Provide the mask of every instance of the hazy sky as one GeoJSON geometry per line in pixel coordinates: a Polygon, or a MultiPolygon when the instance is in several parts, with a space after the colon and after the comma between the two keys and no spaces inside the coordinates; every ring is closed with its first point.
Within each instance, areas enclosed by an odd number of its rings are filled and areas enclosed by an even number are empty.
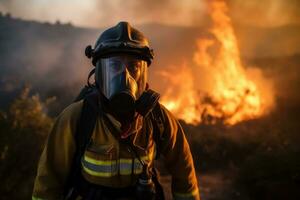
{"type": "MultiPolygon", "coordinates": [[[[76,25],[82,26],[97,27],[110,25],[122,20],[126,20],[135,24],[140,23],[149,23],[153,22],[160,23],[181,25],[185,26],[206,24],[207,19],[207,3],[211,0],[118,0],[29,0],[0,0],[0,10],[5,13],[9,12],[14,16],[29,19],[54,22],[58,19],[63,22],[71,22],[76,25]]],[[[280,26],[280,25],[300,23],[300,0],[227,0],[229,7],[229,13],[235,22],[249,25],[270,26],[280,26]]]]}

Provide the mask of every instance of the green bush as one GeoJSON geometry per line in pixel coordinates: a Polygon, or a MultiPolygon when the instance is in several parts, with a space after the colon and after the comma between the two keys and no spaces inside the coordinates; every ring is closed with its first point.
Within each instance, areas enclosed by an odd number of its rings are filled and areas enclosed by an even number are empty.
{"type": "Polygon", "coordinates": [[[0,175],[1,185],[0,189],[1,199],[30,199],[34,180],[36,173],[37,163],[43,147],[43,144],[52,125],[52,119],[46,115],[46,108],[47,102],[45,103],[41,101],[38,95],[29,95],[29,88],[27,87],[22,91],[21,95],[12,102],[7,112],[0,112],[0,163],[1,161],[0,170],[0,175]]]}

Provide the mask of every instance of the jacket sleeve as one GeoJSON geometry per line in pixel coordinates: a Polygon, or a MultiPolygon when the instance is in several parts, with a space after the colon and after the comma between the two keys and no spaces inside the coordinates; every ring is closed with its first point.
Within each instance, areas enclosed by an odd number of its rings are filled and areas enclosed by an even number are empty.
{"type": "Polygon", "coordinates": [[[33,192],[32,197],[33,200],[38,199],[38,200],[45,199],[62,199],[63,195],[63,191],[64,185],[70,169],[73,157],[75,150],[75,142],[73,137],[75,130],[78,118],[80,114],[81,102],[78,102],[67,107],[58,117],[55,122],[51,132],[48,137],[43,151],[38,165],[37,175],[35,180],[33,192]]]}
{"type": "Polygon", "coordinates": [[[165,163],[167,168],[171,174],[172,178],[172,192],[174,200],[200,200],[200,196],[194,165],[188,142],[187,141],[182,128],[178,121],[175,118],[167,109],[162,106],[162,110],[165,120],[164,118],[165,130],[164,128],[162,147],[161,149],[165,159],[165,163]]]}

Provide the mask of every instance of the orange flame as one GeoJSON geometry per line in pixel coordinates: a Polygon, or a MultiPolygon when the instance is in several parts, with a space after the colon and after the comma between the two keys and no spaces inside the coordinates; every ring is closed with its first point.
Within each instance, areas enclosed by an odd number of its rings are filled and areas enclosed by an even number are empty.
{"type": "MultiPolygon", "coordinates": [[[[219,122],[231,125],[244,120],[251,119],[261,116],[270,106],[272,100],[268,101],[262,95],[262,89],[265,94],[265,88],[258,88],[256,84],[247,77],[247,73],[242,65],[235,35],[232,27],[230,18],[226,15],[227,9],[225,1],[210,1],[211,15],[213,24],[211,32],[214,38],[210,39],[199,38],[197,42],[198,49],[194,56],[194,60],[195,66],[188,68],[186,64],[181,66],[175,76],[171,75],[166,72],[160,72],[160,74],[168,79],[171,86],[167,90],[161,102],[179,118],[183,119],[188,123],[196,124],[201,122],[213,124],[219,122]],[[209,80],[206,81],[205,89],[200,90],[201,87],[196,84],[201,76],[201,72],[209,76],[209,80]]],[[[273,91],[267,91],[269,95],[273,91]]]]}
{"type": "Polygon", "coordinates": [[[184,120],[188,123],[196,124],[200,122],[200,112],[197,105],[200,103],[196,101],[200,98],[197,97],[196,90],[194,86],[194,82],[192,78],[192,73],[190,69],[185,64],[179,67],[178,70],[175,74],[171,74],[165,71],[160,71],[160,75],[169,80],[169,84],[170,86],[167,90],[162,97],[161,103],[174,113],[176,117],[184,120]]]}

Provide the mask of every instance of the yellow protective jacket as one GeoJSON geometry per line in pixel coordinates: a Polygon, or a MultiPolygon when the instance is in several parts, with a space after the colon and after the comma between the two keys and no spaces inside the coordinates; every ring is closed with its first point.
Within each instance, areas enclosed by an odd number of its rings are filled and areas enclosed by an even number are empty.
{"type": "MultiPolygon", "coordinates": [[[[74,136],[82,108],[83,100],[70,105],[59,115],[49,136],[39,162],[38,169],[33,191],[32,199],[62,199],[64,186],[71,167],[72,161],[75,151],[75,140],[74,136]]],[[[138,176],[142,171],[142,166],[136,157],[124,146],[118,141],[110,131],[106,122],[102,117],[98,117],[92,136],[91,141],[86,150],[82,159],[82,175],[87,181],[92,183],[110,187],[125,187],[134,185],[136,183],[138,176]]],[[[182,128],[178,122],[167,109],[161,105],[165,121],[164,126],[163,141],[160,148],[167,167],[172,176],[172,193],[174,199],[185,200],[200,199],[197,181],[192,156],[182,128]]],[[[132,142],[136,148],[141,159],[152,166],[155,156],[155,144],[153,138],[153,128],[150,119],[140,117],[136,121],[135,128],[136,132],[131,135],[132,142]]],[[[120,130],[120,123],[111,116],[107,115],[110,120],[117,130],[120,130]]]]}

